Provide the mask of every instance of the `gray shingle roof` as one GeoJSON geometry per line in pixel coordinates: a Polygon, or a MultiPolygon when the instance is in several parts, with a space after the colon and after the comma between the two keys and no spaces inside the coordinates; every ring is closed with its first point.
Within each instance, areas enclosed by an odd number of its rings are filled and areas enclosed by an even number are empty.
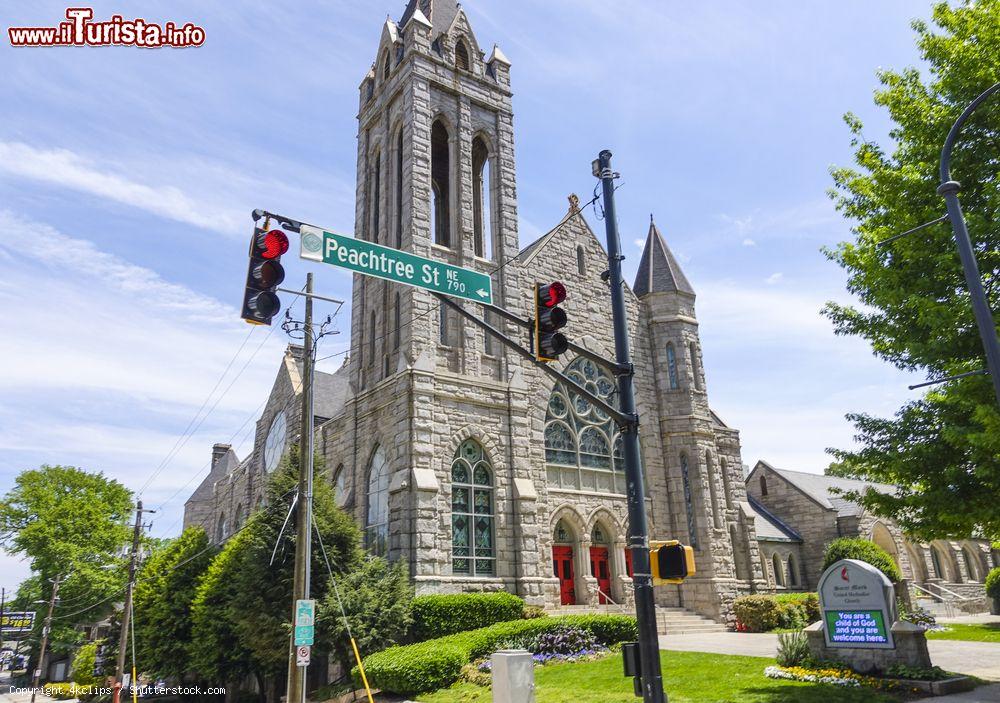
{"type": "Polygon", "coordinates": [[[421,11],[430,21],[432,25],[432,39],[449,29],[459,9],[457,0],[409,0],[399,24],[401,28],[405,26],[414,13],[418,6],[421,11]]]}
{"type": "MultiPolygon", "coordinates": [[[[348,374],[346,367],[342,366],[338,371],[332,374],[316,370],[314,378],[314,416],[326,420],[336,417],[343,409],[350,391],[348,374]]],[[[301,375],[303,369],[302,367],[301,358],[296,358],[296,364],[301,375]]]]}
{"type": "Polygon", "coordinates": [[[650,226],[633,289],[636,295],[640,296],[653,292],[681,292],[694,295],[694,290],[652,219],[651,215],[650,226]]]}
{"type": "Polygon", "coordinates": [[[781,469],[776,468],[766,464],[770,470],[777,474],[806,494],[822,506],[836,511],[839,517],[860,515],[864,510],[858,503],[851,501],[835,491],[856,491],[864,493],[867,488],[872,488],[878,492],[891,494],[896,493],[898,487],[887,484],[880,484],[861,480],[781,469]]]}
{"type": "Polygon", "coordinates": [[[766,541],[794,541],[801,542],[802,538],[796,531],[767,509],[753,497],[748,495],[748,502],[756,518],[755,525],[757,538],[766,541]]]}

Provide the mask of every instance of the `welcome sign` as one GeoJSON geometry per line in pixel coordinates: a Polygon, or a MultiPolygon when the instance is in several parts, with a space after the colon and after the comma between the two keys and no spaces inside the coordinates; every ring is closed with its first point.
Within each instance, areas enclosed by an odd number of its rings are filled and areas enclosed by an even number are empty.
{"type": "Polygon", "coordinates": [[[828,647],[895,649],[891,628],[894,617],[895,596],[892,584],[882,572],[869,564],[857,560],[845,559],[833,564],[822,574],[819,585],[819,595],[825,640],[828,647]]]}

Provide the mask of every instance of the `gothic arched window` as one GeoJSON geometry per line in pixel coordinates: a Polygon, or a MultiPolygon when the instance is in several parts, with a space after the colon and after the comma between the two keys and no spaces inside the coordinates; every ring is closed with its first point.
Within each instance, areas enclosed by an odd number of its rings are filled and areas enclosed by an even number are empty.
{"type": "Polygon", "coordinates": [[[689,471],[689,462],[686,453],[681,453],[680,459],[685,507],[689,534],[690,546],[697,548],[698,546],[695,515],[693,506],[691,485],[689,471]]]}
{"type": "Polygon", "coordinates": [[[673,343],[668,343],[666,348],[668,373],[670,389],[675,390],[679,388],[676,352],[673,343]]]}
{"type": "Polygon", "coordinates": [[[217,525],[216,538],[216,542],[222,542],[228,536],[228,524],[224,512],[220,514],[217,525]]]}
{"type": "Polygon", "coordinates": [[[489,259],[493,259],[491,183],[491,162],[488,149],[483,139],[478,136],[473,140],[472,147],[474,249],[475,256],[489,259]]]}
{"type": "MultiPolygon", "coordinates": [[[[563,383],[557,381],[550,396],[546,418],[545,441],[548,480],[552,484],[566,488],[621,493],[625,492],[621,443],[616,426],[609,416],[563,383]]],[[[613,405],[617,407],[617,391],[612,378],[589,359],[578,358],[567,367],[565,375],[613,405]]]]}
{"type": "Polygon", "coordinates": [[[456,67],[463,70],[468,71],[470,70],[470,59],[469,50],[464,40],[460,39],[456,42],[455,53],[455,59],[456,67]]]}
{"type": "Polygon", "coordinates": [[[698,356],[697,345],[693,341],[689,343],[689,351],[691,370],[695,389],[699,391],[703,390],[701,370],[698,360],[698,356]]]}
{"type": "Polygon", "coordinates": [[[706,450],[705,455],[705,464],[707,477],[709,485],[711,506],[713,518],[713,524],[716,529],[722,528],[716,482],[716,473],[714,464],[710,452],[706,450]]]}
{"type": "Polygon", "coordinates": [[[383,81],[388,79],[390,74],[391,69],[390,54],[387,48],[383,53],[383,57],[382,61],[383,65],[382,69],[383,73],[383,81]]]}
{"type": "Polygon", "coordinates": [[[584,247],[578,244],[577,249],[577,258],[578,274],[582,276],[586,274],[585,255],[584,247]]]}
{"type": "Polygon", "coordinates": [[[762,474],[759,478],[760,493],[762,497],[768,495],[768,489],[767,484],[766,477],[762,474]]]}
{"type": "Polygon", "coordinates": [[[379,446],[373,454],[370,462],[367,489],[367,507],[365,537],[366,548],[375,555],[382,555],[386,553],[388,530],[388,500],[389,470],[383,449],[379,446]]]}
{"type": "Polygon", "coordinates": [[[433,241],[439,245],[447,247],[451,246],[451,222],[449,201],[450,197],[450,177],[451,173],[449,135],[447,129],[439,119],[432,124],[431,140],[432,230],[433,241]]]}
{"type": "Polygon", "coordinates": [[[382,162],[381,154],[379,151],[374,158],[374,191],[372,194],[372,233],[371,240],[375,242],[379,240],[381,202],[382,162]]]}
{"type": "Polygon", "coordinates": [[[245,512],[244,506],[241,504],[237,506],[235,514],[235,518],[233,528],[239,530],[243,525],[246,517],[245,512]]]}
{"type": "Polygon", "coordinates": [[[494,495],[492,469],[481,445],[473,439],[466,439],[459,448],[452,462],[452,573],[473,576],[495,576],[494,525],[494,495]]]}
{"type": "Polygon", "coordinates": [[[333,482],[335,492],[334,499],[339,508],[345,505],[347,497],[347,490],[346,483],[347,473],[344,468],[344,464],[340,464],[335,471],[333,482]]]}
{"type": "Polygon", "coordinates": [[[774,574],[774,578],[776,587],[785,587],[785,576],[780,556],[776,552],[772,558],[772,565],[774,574]]]}
{"type": "Polygon", "coordinates": [[[402,248],[402,233],[403,229],[402,224],[403,198],[403,128],[400,127],[397,140],[396,149],[395,200],[395,244],[396,248],[402,248]]]}

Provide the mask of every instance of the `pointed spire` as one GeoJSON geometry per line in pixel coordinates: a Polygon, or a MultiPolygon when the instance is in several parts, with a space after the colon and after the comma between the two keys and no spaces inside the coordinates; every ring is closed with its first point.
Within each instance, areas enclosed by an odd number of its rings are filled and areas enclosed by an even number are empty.
{"type": "Polygon", "coordinates": [[[432,37],[447,31],[460,8],[456,0],[409,0],[400,22],[400,26],[405,26],[410,19],[418,13],[422,14],[424,21],[432,26],[432,37]]]}
{"type": "Polygon", "coordinates": [[[694,290],[681,269],[679,264],[656,226],[651,213],[650,218],[650,226],[633,289],[636,295],[640,297],[649,293],[660,292],[681,292],[694,296],[694,290]]]}

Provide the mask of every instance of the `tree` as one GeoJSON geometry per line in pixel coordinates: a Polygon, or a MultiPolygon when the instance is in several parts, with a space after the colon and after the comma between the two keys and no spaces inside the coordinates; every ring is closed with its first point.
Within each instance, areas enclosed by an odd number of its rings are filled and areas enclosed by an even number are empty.
{"type": "MultiPolygon", "coordinates": [[[[848,288],[863,305],[855,307],[828,303],[824,311],[839,334],[860,336],[871,343],[875,354],[902,369],[922,371],[933,379],[985,368],[984,356],[949,224],[943,223],[876,248],[877,242],[943,215],[944,200],[936,194],[940,151],[949,128],[968,103],[1000,77],[1000,0],[963,1],[954,7],[942,2],[933,8],[934,29],[921,21],[912,22],[928,79],[916,69],[880,71],[875,103],[887,110],[894,124],[892,154],[864,137],[862,121],[850,114],[844,116],[852,134],[856,168],[833,168],[836,207],[853,223],[854,239],[824,253],[848,272],[848,288]]],[[[892,419],[858,413],[847,415],[856,427],[859,450],[829,449],[837,460],[828,473],[900,486],[898,493],[847,493],[876,514],[893,518],[906,531],[924,539],[977,533],[1000,534],[1000,507],[994,497],[1000,492],[1000,415],[988,376],[975,376],[945,383],[899,409],[892,419]]],[[[1000,310],[1000,202],[996,146],[1000,137],[1000,101],[994,99],[981,107],[964,128],[954,150],[952,171],[963,185],[961,197],[992,310],[1000,310]]]]}
{"type": "MultiPolygon", "coordinates": [[[[36,576],[30,586],[34,600],[48,601],[51,596],[54,578],[60,577],[59,600],[54,612],[50,643],[53,652],[67,652],[83,638],[74,625],[97,621],[112,610],[117,595],[123,591],[126,577],[123,549],[131,540],[131,530],[128,524],[132,509],[132,494],[121,484],[98,473],[92,473],[73,467],[43,465],[40,469],[22,471],[16,478],[14,487],[0,501],[0,543],[8,553],[26,555],[36,576]]],[[[43,617],[37,617],[33,634],[33,648],[38,649],[43,617]]],[[[41,605],[36,610],[43,611],[47,606],[41,605]]]]}
{"type": "Polygon", "coordinates": [[[137,575],[134,597],[135,629],[138,662],[144,671],[180,680],[192,667],[186,652],[191,640],[191,620],[189,615],[199,580],[212,560],[215,551],[210,545],[205,531],[200,527],[189,527],[176,539],[155,550],[145,562],[137,575]]]}
{"type": "Polygon", "coordinates": [[[363,657],[403,641],[412,623],[411,604],[413,592],[402,563],[391,564],[381,557],[366,559],[358,568],[338,580],[336,590],[331,583],[318,609],[318,622],[322,642],[333,654],[347,673],[356,665],[348,631],[348,627],[363,657]]]}
{"type": "MultiPolygon", "coordinates": [[[[255,675],[265,698],[275,701],[288,664],[293,572],[296,535],[293,519],[282,533],[282,527],[296,491],[298,472],[298,450],[293,447],[268,482],[266,509],[253,514],[243,528],[229,540],[210,566],[198,587],[192,608],[193,626],[193,658],[200,673],[209,679],[234,681],[245,674],[255,675]]],[[[328,481],[318,480],[314,483],[313,515],[333,573],[340,574],[356,568],[361,561],[360,532],[350,517],[335,505],[333,488],[328,481]]],[[[312,546],[311,593],[321,598],[329,586],[329,577],[320,540],[313,537],[312,546]]],[[[315,459],[317,476],[322,473],[321,459],[315,459]]]]}

